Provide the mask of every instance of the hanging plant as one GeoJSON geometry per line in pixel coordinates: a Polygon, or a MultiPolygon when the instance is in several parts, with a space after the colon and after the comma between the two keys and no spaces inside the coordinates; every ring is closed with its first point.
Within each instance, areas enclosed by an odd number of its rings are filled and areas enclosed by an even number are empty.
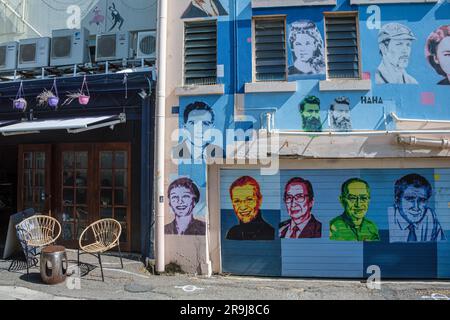
{"type": "Polygon", "coordinates": [[[88,86],[87,81],[85,75],[81,89],[76,92],[68,92],[66,96],[66,100],[64,101],[63,105],[67,105],[73,102],[73,100],[78,99],[79,104],[82,105],[86,105],[89,103],[90,99],[90,95],[88,86]]]}
{"type": "Polygon", "coordinates": [[[19,89],[17,93],[16,97],[13,102],[13,109],[23,112],[25,112],[27,108],[27,102],[24,97],[25,96],[23,86],[23,82],[21,82],[20,85],[19,89]]]}

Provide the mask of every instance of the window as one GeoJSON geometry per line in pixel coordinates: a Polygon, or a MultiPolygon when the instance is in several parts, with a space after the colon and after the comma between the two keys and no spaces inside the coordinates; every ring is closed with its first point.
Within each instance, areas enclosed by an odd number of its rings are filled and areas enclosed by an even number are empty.
{"type": "Polygon", "coordinates": [[[187,22],[185,25],[185,29],[184,84],[187,85],[214,85],[217,81],[217,22],[209,20],[208,21],[194,22],[187,22]]]}
{"type": "Polygon", "coordinates": [[[326,44],[327,58],[327,73],[329,79],[360,79],[361,75],[360,69],[359,38],[357,13],[348,12],[346,13],[325,13],[326,44]]]}
{"type": "Polygon", "coordinates": [[[287,73],[286,48],[286,28],[285,17],[275,17],[265,18],[254,18],[254,81],[258,82],[271,81],[285,81],[287,73]]]}

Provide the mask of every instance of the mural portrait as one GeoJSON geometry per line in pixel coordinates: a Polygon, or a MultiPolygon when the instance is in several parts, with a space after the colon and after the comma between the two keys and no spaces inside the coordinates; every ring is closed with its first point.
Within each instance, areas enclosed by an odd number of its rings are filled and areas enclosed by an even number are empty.
{"type": "Polygon", "coordinates": [[[183,14],[181,18],[183,19],[190,18],[208,17],[223,16],[228,15],[228,12],[224,8],[219,0],[192,0],[188,8],[183,14]]]}
{"type": "Polygon", "coordinates": [[[322,131],[322,124],[320,114],[320,99],[314,96],[307,96],[300,104],[300,114],[301,114],[303,130],[307,132],[318,132],[322,131]]]}
{"type": "Polygon", "coordinates": [[[337,97],[330,108],[330,125],[332,130],[338,131],[342,131],[344,132],[352,130],[351,115],[350,110],[350,101],[348,97],[337,97]]]}
{"type": "Polygon", "coordinates": [[[432,195],[432,186],[423,176],[416,174],[410,174],[399,179],[395,184],[395,201],[394,210],[390,210],[389,214],[390,234],[390,242],[434,242],[447,240],[435,212],[430,206],[430,199],[432,195]]]}
{"type": "Polygon", "coordinates": [[[438,83],[440,85],[450,85],[450,25],[446,25],[440,27],[431,34],[428,39],[426,44],[425,53],[427,59],[430,64],[433,68],[439,75],[445,78],[438,83]]]}
{"type": "Polygon", "coordinates": [[[223,150],[220,146],[215,145],[209,140],[205,138],[207,131],[214,128],[215,114],[212,108],[204,102],[194,102],[187,106],[183,114],[183,127],[185,134],[182,141],[176,146],[174,148],[172,152],[173,159],[202,159],[206,157],[223,157],[223,150]]]}
{"type": "Polygon", "coordinates": [[[243,176],[235,181],[231,186],[229,190],[232,204],[234,212],[239,221],[239,224],[232,227],[227,234],[226,239],[231,240],[275,240],[275,229],[263,219],[262,213],[260,209],[262,204],[263,198],[260,187],[257,181],[251,177],[247,176],[243,176]]]}
{"type": "Polygon", "coordinates": [[[285,187],[284,196],[284,203],[290,218],[280,224],[279,231],[280,238],[291,238],[295,239],[306,238],[321,238],[322,234],[322,224],[316,219],[312,213],[312,211],[314,204],[314,193],[312,185],[310,181],[295,177],[288,181],[285,187]]]}
{"type": "Polygon", "coordinates": [[[383,26],[380,30],[378,36],[378,40],[379,48],[382,59],[375,76],[377,84],[418,84],[415,78],[408,74],[406,70],[409,64],[413,41],[417,39],[416,38],[411,30],[407,27],[401,24],[395,23],[390,23],[383,26]]]}
{"type": "Polygon", "coordinates": [[[195,206],[197,205],[200,200],[200,192],[198,188],[192,180],[188,178],[180,178],[170,184],[168,191],[169,206],[175,217],[174,221],[165,226],[165,234],[170,235],[205,235],[206,231],[206,226],[205,222],[195,219],[193,214],[195,206]]]}
{"type": "Polygon", "coordinates": [[[325,74],[324,47],[324,42],[321,34],[314,22],[307,20],[293,22],[290,27],[289,41],[289,45],[292,53],[293,65],[289,67],[289,75],[306,75],[325,74]]]}
{"type": "Polygon", "coordinates": [[[342,186],[341,190],[340,203],[344,209],[344,213],[330,221],[330,239],[337,241],[379,241],[380,239],[378,228],[376,224],[366,218],[367,213],[369,209],[369,205],[371,197],[369,184],[365,181],[358,178],[353,178],[346,181],[342,186]]]}

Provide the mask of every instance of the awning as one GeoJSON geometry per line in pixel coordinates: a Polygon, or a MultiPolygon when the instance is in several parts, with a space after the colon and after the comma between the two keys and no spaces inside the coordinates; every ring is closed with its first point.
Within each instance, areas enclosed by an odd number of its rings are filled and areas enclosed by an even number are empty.
{"type": "Polygon", "coordinates": [[[74,134],[101,128],[108,127],[113,127],[118,124],[125,123],[126,121],[126,115],[123,113],[116,115],[89,117],[69,118],[63,119],[52,119],[28,121],[7,125],[2,127],[0,123],[0,133],[5,136],[21,135],[39,133],[43,131],[63,130],[67,130],[68,133],[74,134]]]}

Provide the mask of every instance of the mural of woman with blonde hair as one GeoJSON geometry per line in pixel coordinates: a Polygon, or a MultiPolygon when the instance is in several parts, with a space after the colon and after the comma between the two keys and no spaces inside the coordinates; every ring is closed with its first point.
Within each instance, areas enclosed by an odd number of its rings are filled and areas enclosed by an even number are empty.
{"type": "Polygon", "coordinates": [[[450,25],[445,25],[438,28],[438,29],[431,33],[427,41],[425,49],[425,55],[428,61],[435,71],[440,75],[444,76],[444,79],[437,84],[442,85],[450,85],[450,25]]]}

